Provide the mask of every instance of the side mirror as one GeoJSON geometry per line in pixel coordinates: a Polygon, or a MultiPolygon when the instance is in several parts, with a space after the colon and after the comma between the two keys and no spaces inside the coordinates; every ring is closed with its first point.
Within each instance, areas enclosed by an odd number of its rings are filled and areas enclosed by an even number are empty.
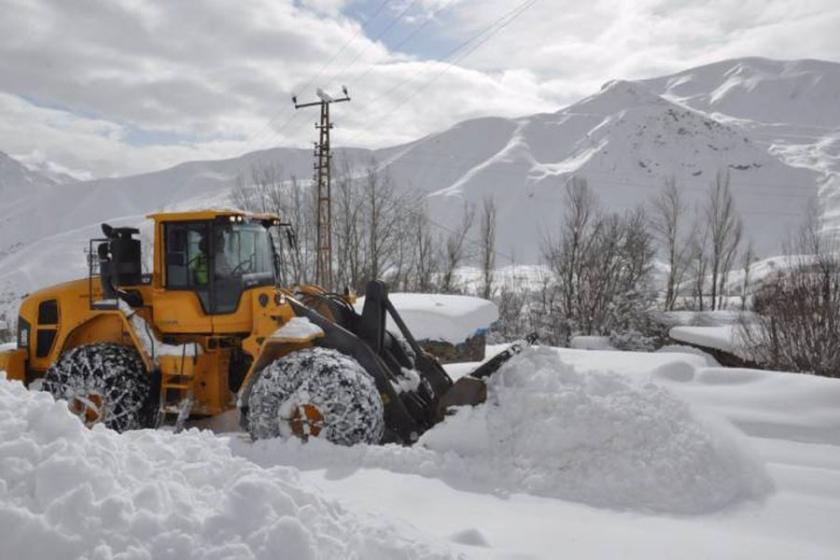
{"type": "Polygon", "coordinates": [[[110,257],[110,250],[109,243],[105,242],[99,244],[97,248],[97,253],[99,264],[100,282],[104,299],[116,299],[116,291],[113,284],[113,272],[112,261],[110,257]]]}

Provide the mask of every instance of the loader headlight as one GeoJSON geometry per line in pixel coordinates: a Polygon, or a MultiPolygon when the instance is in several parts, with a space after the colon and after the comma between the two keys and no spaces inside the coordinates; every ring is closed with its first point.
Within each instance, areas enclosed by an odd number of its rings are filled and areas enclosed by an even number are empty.
{"type": "Polygon", "coordinates": [[[31,329],[30,324],[22,317],[18,317],[17,338],[17,344],[18,348],[24,349],[29,347],[30,333],[31,329]]]}

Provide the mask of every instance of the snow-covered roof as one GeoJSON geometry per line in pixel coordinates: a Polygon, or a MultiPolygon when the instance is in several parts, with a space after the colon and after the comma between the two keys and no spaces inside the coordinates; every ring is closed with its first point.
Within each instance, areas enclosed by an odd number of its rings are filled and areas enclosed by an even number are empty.
{"type": "MultiPolygon", "coordinates": [[[[402,293],[392,293],[389,297],[402,318],[417,340],[443,340],[454,344],[462,342],[483,329],[487,328],[498,319],[498,308],[493,302],[477,297],[458,295],[402,293]]],[[[355,305],[357,311],[361,312],[364,305],[364,298],[360,298],[355,305]]],[[[398,333],[398,327],[388,318],[388,329],[398,333]]]]}
{"type": "Polygon", "coordinates": [[[679,326],[671,328],[668,335],[674,340],[702,347],[718,350],[745,359],[749,358],[739,342],[739,325],[729,324],[716,326],[679,326]]]}

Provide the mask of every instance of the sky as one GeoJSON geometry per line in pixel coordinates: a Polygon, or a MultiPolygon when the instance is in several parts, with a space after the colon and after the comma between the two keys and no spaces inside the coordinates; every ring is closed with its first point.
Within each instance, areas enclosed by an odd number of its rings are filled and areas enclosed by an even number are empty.
{"type": "Polygon", "coordinates": [[[468,119],[485,116],[510,117],[557,110],[595,92],[606,80],[654,77],[729,58],[756,56],[783,59],[814,58],[840,62],[840,2],[833,0],[471,0],[159,0],[0,0],[0,150],[30,165],[44,167],[82,179],[133,174],[160,169],[191,160],[231,158],[255,150],[279,146],[307,147],[315,138],[316,110],[295,110],[290,97],[314,101],[316,87],[336,95],[347,85],[352,100],[333,107],[333,145],[381,147],[410,141],[468,119]]]}

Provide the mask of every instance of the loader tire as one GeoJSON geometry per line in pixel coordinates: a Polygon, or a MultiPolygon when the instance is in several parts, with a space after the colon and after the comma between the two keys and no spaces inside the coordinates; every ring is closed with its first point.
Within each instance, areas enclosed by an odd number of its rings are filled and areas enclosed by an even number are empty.
{"type": "Polygon", "coordinates": [[[360,443],[379,443],[384,431],[384,407],[374,381],[356,360],[333,349],[314,347],[293,352],[275,361],[262,370],[250,389],[246,426],[253,440],[297,436],[304,440],[310,437],[321,437],[333,443],[348,446],[360,443]]]}
{"type": "Polygon", "coordinates": [[[79,417],[89,427],[100,423],[111,429],[120,432],[145,427],[148,419],[145,407],[150,394],[150,381],[140,356],[134,348],[111,343],[96,343],[73,348],[61,355],[57,362],[48,369],[44,378],[43,389],[58,399],[66,400],[71,411],[79,417]]]}

